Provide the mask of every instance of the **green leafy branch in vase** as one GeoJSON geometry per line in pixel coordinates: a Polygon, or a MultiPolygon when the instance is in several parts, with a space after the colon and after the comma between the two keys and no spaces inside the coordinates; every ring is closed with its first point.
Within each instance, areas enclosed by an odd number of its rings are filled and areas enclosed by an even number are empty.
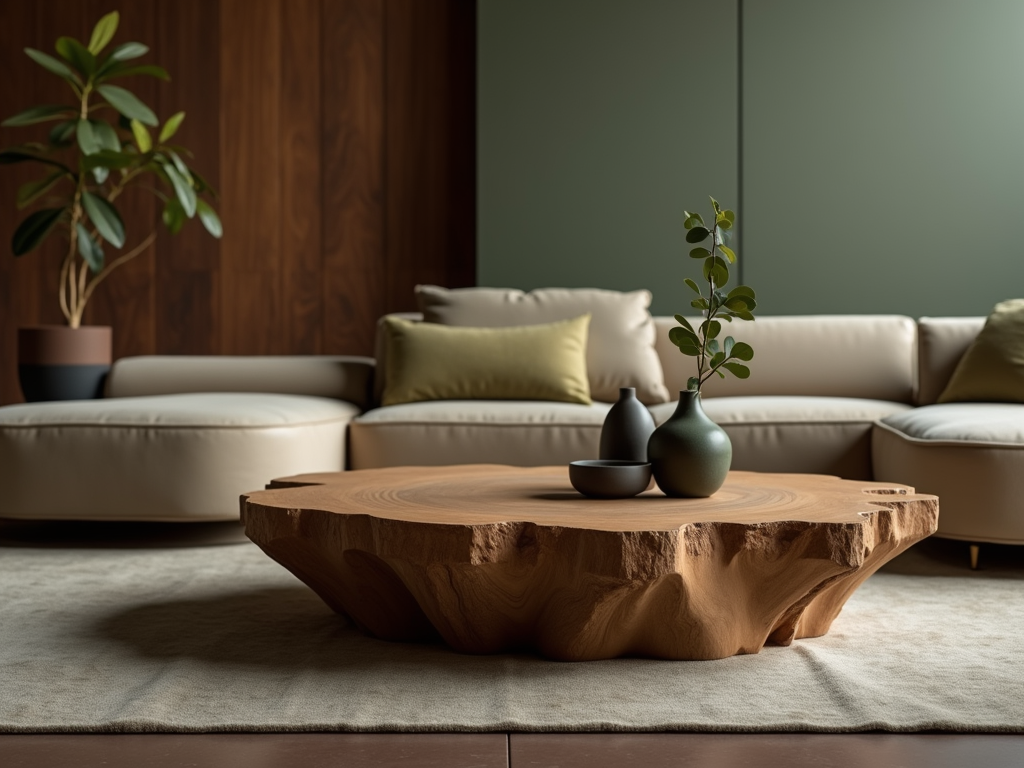
{"type": "Polygon", "coordinates": [[[675,319],[680,325],[671,329],[669,333],[670,340],[685,355],[697,358],[697,375],[688,379],[687,388],[699,392],[704,382],[715,373],[724,379],[726,371],[741,379],[749,378],[750,369],[742,363],[752,360],[754,352],[751,346],[728,335],[720,344],[718,337],[722,328],[722,320],[731,323],[734,318],[747,321],[754,321],[753,311],[756,307],[755,292],[750,286],[741,285],[734,288],[727,294],[722,290],[730,278],[729,265],[736,263],[737,255],[725,242],[726,234],[735,226],[736,214],[730,210],[722,210],[715,198],[710,198],[714,209],[714,224],[710,229],[698,213],[685,212],[686,241],[691,244],[699,244],[711,239],[710,249],[701,245],[689,251],[690,258],[703,260],[703,278],[708,288],[707,297],[702,293],[701,288],[694,280],[687,278],[684,283],[699,297],[691,301],[691,307],[701,310],[704,318],[696,330],[683,315],[675,314],[675,319]]]}
{"type": "Polygon", "coordinates": [[[197,216],[210,234],[219,238],[223,227],[213,207],[200,196],[214,191],[181,157],[193,157],[187,148],[169,143],[185,117],[182,111],[168,118],[154,139],[147,127],[160,127],[155,113],[130,91],[110,81],[138,74],[169,81],[168,73],[159,66],[132,62],[150,51],[143,43],[125,42],[104,53],[118,28],[119,14],[113,11],[98,20],[87,46],[70,37],[60,37],[54,46],[60,58],[26,47],[25,53],[43,68],[65,81],[74,97],[73,103],[40,105],[25,110],[0,123],[4,128],[56,122],[45,142],[26,143],[0,151],[0,165],[34,162],[45,166],[46,176],[20,186],[15,200],[19,211],[40,202],[41,207],[28,215],[16,229],[11,242],[15,257],[32,252],[53,234],[62,234],[68,243],[60,273],[59,304],[70,327],[78,327],[93,291],[114,269],[145,252],[156,240],[155,230],[129,250],[108,261],[103,244],[122,250],[127,241],[126,226],[114,203],[129,186],[150,178],[158,184],[145,187],[163,201],[162,222],[172,234],[178,232],[187,220],[197,216]],[[108,120],[102,115],[113,112],[116,116],[108,120]]]}

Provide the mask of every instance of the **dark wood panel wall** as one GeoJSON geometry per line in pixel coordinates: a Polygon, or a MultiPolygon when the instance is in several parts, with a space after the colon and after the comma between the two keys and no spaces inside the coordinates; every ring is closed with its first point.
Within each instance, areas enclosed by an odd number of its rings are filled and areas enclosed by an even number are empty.
{"type": "MultiPolygon", "coordinates": [[[[163,65],[173,76],[170,82],[139,78],[129,86],[164,118],[181,109],[188,113],[177,139],[195,153],[194,165],[221,194],[217,205],[226,234],[217,242],[194,221],[173,237],[161,228],[153,250],[114,273],[96,293],[86,313],[86,323],[114,325],[115,357],[142,354],[371,354],[376,318],[384,312],[413,309],[412,287],[421,281],[461,287],[475,282],[475,0],[12,0],[0,4],[0,112],[5,117],[30,105],[62,99],[63,84],[30,61],[21,50],[27,46],[50,52],[57,37],[68,34],[87,40],[93,23],[108,10],[119,9],[122,23],[115,41],[140,40],[153,49],[145,60],[163,65]]],[[[13,204],[16,188],[39,173],[26,165],[0,166],[0,404],[20,401],[16,375],[16,327],[62,321],[56,296],[61,250],[56,244],[17,259],[10,255],[9,241],[20,217],[13,204]]],[[[150,195],[140,191],[121,199],[131,243],[158,226],[160,209],[150,195]]],[[[38,129],[0,129],[3,147],[34,138],[38,129]]]]}

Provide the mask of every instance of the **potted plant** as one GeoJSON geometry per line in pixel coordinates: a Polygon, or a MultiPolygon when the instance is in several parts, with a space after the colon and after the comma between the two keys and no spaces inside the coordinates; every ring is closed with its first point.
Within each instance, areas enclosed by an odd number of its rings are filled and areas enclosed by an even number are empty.
{"type": "Polygon", "coordinates": [[[197,217],[212,236],[221,237],[222,227],[216,212],[202,196],[214,194],[210,186],[183,160],[192,156],[186,148],[170,143],[186,115],[179,111],[161,125],[153,111],[130,91],[114,82],[134,74],[170,79],[162,67],[134,62],[148,52],[148,46],[134,41],[108,47],[118,27],[119,15],[113,11],[98,20],[87,46],[71,37],[61,37],[54,44],[58,58],[28,47],[24,51],[36,63],[65,82],[70,90],[67,103],[35,105],[3,121],[0,126],[14,127],[53,123],[43,140],[26,143],[0,151],[0,164],[37,163],[44,175],[21,186],[15,199],[18,210],[32,209],[15,230],[11,245],[14,256],[30,254],[49,238],[60,237],[66,244],[60,275],[57,300],[68,325],[19,329],[19,375],[26,400],[69,399],[97,397],[111,361],[111,328],[82,326],[83,313],[95,290],[116,268],[146,252],[156,240],[155,230],[133,238],[115,203],[127,188],[144,182],[163,203],[162,222],[174,234],[190,219],[197,217]]]}
{"type": "Polygon", "coordinates": [[[753,358],[753,347],[728,335],[719,342],[723,321],[730,323],[734,320],[754,321],[755,293],[749,286],[739,285],[727,293],[723,289],[730,277],[729,266],[736,263],[737,254],[725,243],[737,220],[733,210],[723,210],[715,199],[711,198],[713,209],[712,223],[709,227],[699,213],[685,212],[686,241],[695,246],[689,253],[689,257],[703,261],[702,275],[708,289],[706,296],[697,281],[687,278],[684,283],[697,295],[690,305],[702,313],[703,320],[696,329],[683,315],[674,315],[678,325],[669,330],[669,338],[682,354],[696,358],[696,375],[689,378],[687,390],[681,391],[677,409],[671,418],[655,430],[648,444],[648,456],[656,482],[667,495],[682,497],[706,497],[718,490],[724,482],[730,466],[732,453],[731,444],[726,433],[706,416],[700,402],[701,387],[713,374],[725,378],[726,372],[742,379],[749,378],[750,370],[745,364],[753,358]],[[710,241],[710,247],[699,245],[710,241]]]}

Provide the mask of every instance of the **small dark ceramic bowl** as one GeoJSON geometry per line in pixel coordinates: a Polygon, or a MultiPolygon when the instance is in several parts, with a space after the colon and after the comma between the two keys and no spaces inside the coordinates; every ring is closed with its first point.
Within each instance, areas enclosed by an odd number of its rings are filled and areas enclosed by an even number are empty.
{"type": "Polygon", "coordinates": [[[618,460],[583,460],[571,462],[569,466],[569,476],[573,487],[583,495],[594,498],[608,499],[632,497],[649,488],[651,477],[651,464],[647,463],[618,460]]]}

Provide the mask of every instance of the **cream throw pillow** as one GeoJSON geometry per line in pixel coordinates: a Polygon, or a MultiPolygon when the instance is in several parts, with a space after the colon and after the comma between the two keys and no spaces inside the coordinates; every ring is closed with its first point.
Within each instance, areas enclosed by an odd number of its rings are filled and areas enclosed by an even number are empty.
{"type": "Polygon", "coordinates": [[[384,318],[386,369],[382,402],[383,406],[427,400],[474,399],[545,400],[589,404],[591,400],[587,377],[585,352],[590,315],[583,315],[574,319],[547,324],[502,328],[450,327],[392,317],[384,318]]]}
{"type": "Polygon", "coordinates": [[[1020,403],[1024,402],[1024,299],[1014,299],[997,304],[984,326],[959,362],[949,382],[938,398],[938,403],[973,401],[990,401],[1020,403]]]}
{"type": "Polygon", "coordinates": [[[624,292],[596,289],[538,289],[528,293],[513,289],[479,288],[447,289],[430,285],[420,285],[415,288],[419,308],[426,322],[453,326],[500,327],[552,322],[590,313],[592,317],[588,336],[587,365],[591,396],[598,401],[617,402],[620,387],[636,387],[638,399],[647,404],[666,402],[671,398],[665,384],[661,363],[655,348],[655,326],[649,311],[651,293],[645,290],[624,292]]]}

